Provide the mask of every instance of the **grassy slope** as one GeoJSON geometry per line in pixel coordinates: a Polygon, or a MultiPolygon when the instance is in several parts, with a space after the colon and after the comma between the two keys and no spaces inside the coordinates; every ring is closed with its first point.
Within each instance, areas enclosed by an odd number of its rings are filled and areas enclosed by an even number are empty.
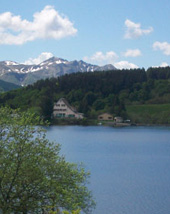
{"type": "Polygon", "coordinates": [[[128,116],[134,123],[147,124],[170,124],[170,104],[146,104],[142,105],[132,105],[126,106],[128,116]]]}

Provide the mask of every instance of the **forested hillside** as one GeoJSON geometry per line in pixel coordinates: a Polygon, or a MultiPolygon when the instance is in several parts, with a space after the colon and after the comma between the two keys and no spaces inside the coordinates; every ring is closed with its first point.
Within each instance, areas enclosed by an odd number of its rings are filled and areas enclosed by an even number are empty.
{"type": "Polygon", "coordinates": [[[150,123],[149,121],[141,120],[148,114],[143,113],[140,117],[140,110],[135,117],[135,109],[138,111],[138,107],[142,106],[146,108],[147,105],[159,105],[160,112],[157,113],[157,120],[151,120],[151,123],[169,123],[170,110],[163,111],[163,116],[161,110],[161,105],[165,104],[170,107],[170,67],[165,68],[149,68],[146,72],[144,69],[122,70],[105,71],[101,72],[79,73],[75,73],[57,78],[53,78],[39,81],[34,84],[21,89],[5,93],[0,96],[0,105],[8,105],[13,108],[19,108],[23,110],[29,109],[38,113],[46,118],[50,118],[52,111],[53,105],[59,98],[64,97],[69,101],[71,105],[75,106],[79,112],[83,112],[88,119],[95,119],[99,113],[105,112],[109,112],[115,115],[119,115],[125,118],[129,118],[136,122],[150,123]],[[133,106],[137,107],[131,110],[133,106]],[[159,119],[163,117],[164,119],[159,119]]]}
{"type": "Polygon", "coordinates": [[[16,85],[12,83],[7,82],[2,80],[0,80],[0,93],[12,90],[20,88],[21,86],[16,85]]]}

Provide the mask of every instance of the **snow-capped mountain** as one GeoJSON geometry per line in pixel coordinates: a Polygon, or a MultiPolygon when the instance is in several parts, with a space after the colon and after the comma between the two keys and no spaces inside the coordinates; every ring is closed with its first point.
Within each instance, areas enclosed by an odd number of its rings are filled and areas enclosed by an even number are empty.
{"type": "Polygon", "coordinates": [[[10,61],[1,61],[0,64],[0,79],[20,85],[26,85],[31,84],[35,82],[40,79],[43,79],[53,77],[57,77],[66,74],[68,74],[76,72],[89,72],[107,70],[115,70],[116,68],[112,65],[111,64],[103,66],[100,66],[89,64],[81,60],[79,61],[76,60],[72,61],[67,61],[67,60],[55,57],[53,57],[43,62],[38,65],[30,65],[20,64],[16,62],[10,61]]]}

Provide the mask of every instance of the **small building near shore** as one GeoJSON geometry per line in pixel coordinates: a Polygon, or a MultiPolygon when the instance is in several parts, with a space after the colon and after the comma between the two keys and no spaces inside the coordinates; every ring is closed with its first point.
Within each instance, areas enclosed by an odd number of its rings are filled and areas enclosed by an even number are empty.
{"type": "Polygon", "coordinates": [[[105,120],[106,121],[113,120],[113,116],[111,114],[107,113],[103,113],[98,116],[98,120],[105,120]]]}
{"type": "Polygon", "coordinates": [[[123,118],[121,117],[117,117],[119,116],[115,117],[114,118],[115,123],[123,123],[123,118]]]}
{"type": "Polygon", "coordinates": [[[65,98],[60,98],[55,104],[54,102],[53,113],[53,117],[56,118],[62,118],[75,119],[73,118],[78,119],[83,119],[84,117],[83,118],[83,113],[76,112],[78,111],[72,106],[71,106],[65,98]]]}

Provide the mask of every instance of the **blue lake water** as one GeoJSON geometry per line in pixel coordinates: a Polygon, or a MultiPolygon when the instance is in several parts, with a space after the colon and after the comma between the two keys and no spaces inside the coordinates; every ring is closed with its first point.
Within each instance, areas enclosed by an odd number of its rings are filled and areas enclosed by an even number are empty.
{"type": "Polygon", "coordinates": [[[83,161],[85,168],[91,172],[90,183],[89,187],[92,191],[97,204],[96,208],[93,212],[93,214],[170,214],[170,127],[139,127],[117,128],[97,126],[90,126],[86,127],[78,126],[52,126],[47,129],[47,137],[51,140],[61,144],[61,153],[65,155],[67,161],[79,163],[83,161]]]}

